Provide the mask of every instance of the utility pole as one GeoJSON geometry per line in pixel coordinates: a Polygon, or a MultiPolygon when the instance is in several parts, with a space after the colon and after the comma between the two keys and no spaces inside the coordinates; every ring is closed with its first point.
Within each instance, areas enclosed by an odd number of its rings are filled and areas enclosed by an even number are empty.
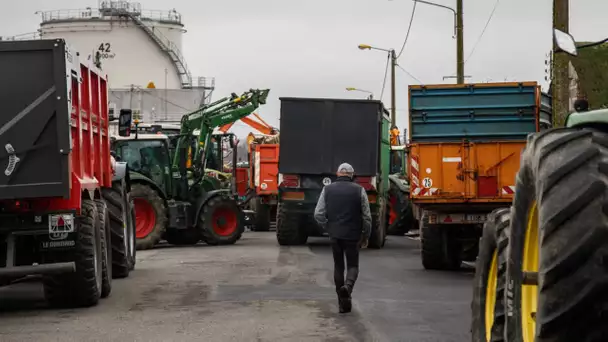
{"type": "Polygon", "coordinates": [[[456,17],[456,29],[457,51],[457,84],[464,84],[464,57],[463,18],[463,0],[457,0],[456,17]]]}
{"type": "MultiPolygon", "coordinates": [[[[558,49],[553,38],[553,65],[552,94],[553,102],[552,100],[554,126],[563,126],[567,114],[569,110],[569,59],[565,53],[555,53],[558,49]]],[[[553,27],[567,33],[569,32],[569,0],[553,0],[553,27]]]]}
{"type": "Polygon", "coordinates": [[[391,127],[396,127],[396,78],[395,80],[396,74],[396,68],[397,60],[395,50],[391,49],[390,51],[391,65],[391,127]]]}

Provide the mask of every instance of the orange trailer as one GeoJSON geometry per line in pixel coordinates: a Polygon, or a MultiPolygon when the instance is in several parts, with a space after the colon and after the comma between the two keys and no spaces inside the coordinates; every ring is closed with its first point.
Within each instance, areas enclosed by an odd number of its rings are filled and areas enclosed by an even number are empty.
{"type": "Polygon", "coordinates": [[[476,261],[478,241],[488,214],[495,209],[510,206],[515,190],[515,177],[519,167],[521,153],[525,147],[528,135],[551,126],[549,98],[541,94],[539,86],[534,82],[517,83],[495,83],[452,85],[410,86],[409,93],[410,110],[409,157],[410,194],[420,226],[423,266],[428,269],[458,269],[463,261],[476,261]]]}

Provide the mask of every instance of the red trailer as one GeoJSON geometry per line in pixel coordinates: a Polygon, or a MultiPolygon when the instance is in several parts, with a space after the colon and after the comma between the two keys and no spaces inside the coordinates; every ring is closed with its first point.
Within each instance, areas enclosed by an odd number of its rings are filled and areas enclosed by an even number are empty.
{"type": "MultiPolygon", "coordinates": [[[[0,144],[4,151],[0,164],[0,201],[0,283],[6,283],[24,276],[38,274],[43,276],[44,294],[51,305],[89,306],[97,304],[99,298],[110,295],[112,275],[124,278],[134,266],[133,211],[128,195],[128,173],[125,165],[111,158],[108,130],[109,120],[107,78],[98,68],[79,62],[79,54],[69,49],[63,40],[4,41],[0,43],[0,102],[2,106],[0,117],[0,144]]],[[[130,113],[126,112],[121,115],[121,127],[130,124],[130,113]]]]}

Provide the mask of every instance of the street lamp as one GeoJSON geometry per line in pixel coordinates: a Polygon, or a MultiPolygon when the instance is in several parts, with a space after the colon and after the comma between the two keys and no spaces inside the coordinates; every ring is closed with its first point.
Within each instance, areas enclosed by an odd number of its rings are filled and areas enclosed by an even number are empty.
{"type": "Polygon", "coordinates": [[[456,10],[450,7],[443,5],[423,0],[413,0],[413,1],[446,9],[451,11],[454,15],[454,30],[457,42],[457,84],[464,84],[464,64],[463,31],[463,19],[462,15],[463,9],[463,0],[456,0],[457,4],[456,10]]]}
{"type": "Polygon", "coordinates": [[[355,91],[367,93],[369,94],[368,100],[373,100],[373,93],[370,91],[357,88],[351,87],[347,87],[346,90],[349,91],[355,91]]]}
{"type": "Polygon", "coordinates": [[[396,55],[394,49],[386,49],[375,47],[365,44],[359,44],[358,47],[361,50],[378,50],[383,51],[388,53],[391,60],[391,120],[391,125],[396,127],[396,107],[395,72],[397,61],[396,55]]]}

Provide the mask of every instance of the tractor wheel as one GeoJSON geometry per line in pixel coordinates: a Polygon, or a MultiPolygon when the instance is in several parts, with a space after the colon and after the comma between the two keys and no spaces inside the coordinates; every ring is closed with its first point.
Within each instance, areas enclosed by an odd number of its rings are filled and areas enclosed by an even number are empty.
{"type": "Polygon", "coordinates": [[[473,315],[471,332],[473,342],[498,342],[503,341],[505,312],[504,305],[504,293],[506,282],[506,250],[507,244],[505,239],[510,221],[510,208],[504,208],[493,210],[483,228],[483,234],[479,242],[479,249],[474,280],[474,289],[471,307],[473,315]]]}
{"type": "Polygon", "coordinates": [[[371,234],[369,238],[368,244],[368,248],[375,249],[379,249],[384,247],[386,241],[387,231],[386,233],[387,225],[387,207],[385,203],[382,198],[378,198],[378,203],[376,211],[372,211],[372,225],[371,234]]]}
{"type": "Polygon", "coordinates": [[[608,195],[608,134],[591,128],[577,129],[554,129],[532,136],[522,157],[522,164],[517,179],[508,249],[507,283],[510,287],[507,293],[508,313],[506,320],[506,340],[513,341],[561,342],[566,341],[605,341],[608,334],[606,319],[608,312],[608,269],[605,262],[608,258],[608,227],[606,199],[608,195]]]}
{"type": "Polygon", "coordinates": [[[112,287],[112,270],[111,247],[111,234],[110,221],[108,211],[108,207],[106,203],[103,199],[96,199],[95,203],[97,207],[98,221],[99,219],[100,239],[102,248],[102,277],[101,298],[105,298],[110,295],[112,287]]]}
{"type": "Polygon", "coordinates": [[[130,270],[133,269],[135,261],[135,229],[132,214],[133,209],[130,203],[125,180],[113,182],[112,188],[104,188],[102,193],[108,208],[111,231],[112,251],[112,272],[114,278],[123,278],[128,277],[130,270]]]}
{"type": "Polygon", "coordinates": [[[456,235],[456,230],[449,227],[445,227],[435,224],[429,224],[427,215],[423,215],[420,232],[421,254],[422,263],[424,268],[430,270],[456,270],[460,269],[462,260],[461,251],[462,249],[456,235]]]}
{"type": "Polygon", "coordinates": [[[271,205],[264,203],[262,203],[261,199],[257,198],[253,200],[255,204],[254,208],[255,212],[253,227],[253,231],[269,231],[270,229],[271,219],[270,221],[271,205]]]}
{"type": "Polygon", "coordinates": [[[388,230],[387,228],[388,235],[396,235],[401,236],[416,228],[414,225],[415,221],[414,215],[408,194],[403,192],[395,185],[391,182],[389,190],[388,209],[388,230]]]}
{"type": "Polygon", "coordinates": [[[165,204],[159,193],[149,186],[142,184],[134,184],[131,193],[134,203],[136,218],[135,222],[136,232],[136,249],[143,250],[153,248],[161,239],[166,227],[167,221],[167,212],[165,204]]]}
{"type": "Polygon", "coordinates": [[[165,233],[165,238],[169,244],[176,245],[195,245],[201,240],[201,236],[199,231],[195,228],[189,228],[183,230],[171,229],[165,233]]]}
{"type": "Polygon", "coordinates": [[[280,202],[277,208],[277,226],[276,230],[277,242],[282,246],[301,245],[306,244],[308,237],[308,231],[302,227],[300,220],[300,215],[288,212],[280,202]]]}
{"type": "Polygon", "coordinates": [[[134,201],[129,193],[127,197],[129,203],[130,213],[129,224],[131,232],[131,238],[130,245],[132,249],[132,256],[130,266],[130,270],[134,270],[137,261],[136,256],[136,215],[134,201]]]}
{"type": "Polygon", "coordinates": [[[218,195],[208,200],[203,206],[199,220],[199,231],[202,236],[202,240],[211,245],[224,245],[233,244],[240,239],[244,231],[244,216],[236,201],[223,195],[218,195]]]}
{"type": "Polygon", "coordinates": [[[81,216],[78,220],[76,243],[72,253],[76,268],[76,272],[62,275],[47,275],[43,277],[44,294],[47,301],[52,307],[84,307],[96,305],[101,297],[103,276],[102,237],[95,201],[83,199],[82,203],[81,216]]]}

